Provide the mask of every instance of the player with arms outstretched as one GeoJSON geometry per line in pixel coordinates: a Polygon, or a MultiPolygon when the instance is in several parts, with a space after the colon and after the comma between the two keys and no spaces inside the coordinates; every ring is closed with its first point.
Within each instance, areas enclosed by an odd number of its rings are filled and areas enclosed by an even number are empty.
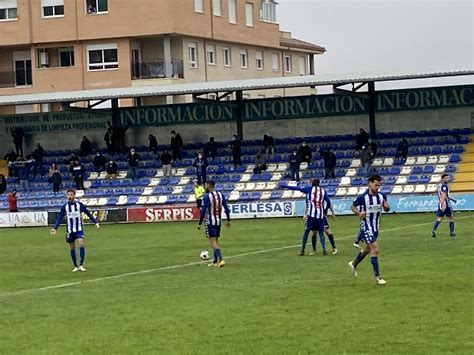
{"type": "Polygon", "coordinates": [[[225,263],[220,250],[219,242],[222,220],[222,210],[224,209],[227,220],[226,225],[230,228],[230,211],[225,198],[221,192],[215,191],[215,185],[214,181],[206,181],[205,186],[206,194],[203,199],[198,229],[200,229],[204,219],[206,219],[206,236],[209,240],[214,253],[214,261],[208,266],[215,266],[219,268],[223,267],[225,263]]]}
{"type": "Polygon", "coordinates": [[[84,264],[85,256],[85,244],[84,240],[85,236],[84,231],[83,221],[81,213],[85,213],[95,224],[97,228],[99,228],[99,224],[95,218],[83,203],[75,200],[75,190],[70,189],[66,193],[68,202],[63,205],[57,217],[56,222],[50,232],[54,236],[63,218],[66,217],[66,241],[69,245],[71,258],[74,266],[73,272],[85,272],[84,264]],[[79,244],[80,264],[77,263],[76,248],[76,240],[79,244]]]}
{"type": "Polygon", "coordinates": [[[368,180],[368,190],[355,199],[351,208],[354,213],[361,219],[360,232],[360,238],[365,244],[354,260],[348,263],[355,277],[357,277],[357,266],[370,252],[371,256],[371,261],[377,284],[382,285],[387,283],[380,274],[378,259],[379,250],[377,242],[377,238],[379,233],[379,227],[382,210],[386,212],[390,210],[386,195],[379,192],[381,184],[381,177],[378,175],[372,175],[368,180]]]}
{"type": "Polygon", "coordinates": [[[449,180],[449,174],[442,174],[440,183],[437,190],[438,196],[438,209],[436,213],[437,217],[436,221],[434,223],[433,228],[431,233],[431,237],[436,238],[436,230],[446,215],[449,220],[449,226],[450,236],[453,237],[455,236],[454,229],[454,217],[451,205],[452,200],[449,196],[449,188],[448,184],[449,180]]]}
{"type": "MultiPolygon", "coordinates": [[[[305,226],[303,235],[301,248],[299,253],[300,257],[304,255],[306,245],[310,231],[317,231],[319,234],[321,244],[324,256],[327,254],[325,245],[324,226],[324,203],[330,204],[328,196],[325,190],[319,186],[319,179],[313,179],[311,185],[302,187],[296,186],[282,185],[283,188],[303,192],[306,196],[306,209],[304,218],[305,220],[305,226]]],[[[313,244],[315,250],[316,247],[316,240],[314,236],[314,240],[313,244]]],[[[310,255],[314,255],[312,252],[310,255]]]]}

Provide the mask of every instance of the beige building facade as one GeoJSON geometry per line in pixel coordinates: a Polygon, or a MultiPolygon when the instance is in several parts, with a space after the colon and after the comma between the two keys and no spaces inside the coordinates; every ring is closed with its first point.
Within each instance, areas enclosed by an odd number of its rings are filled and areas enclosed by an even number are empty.
{"type": "MultiPolygon", "coordinates": [[[[126,88],[136,86],[289,76],[315,74],[314,56],[326,52],[323,47],[292,38],[290,33],[281,31],[276,20],[277,3],[271,0],[26,0],[0,0],[0,95],[9,95],[107,88],[126,88]]],[[[193,97],[177,96],[173,97],[154,97],[135,100],[121,100],[120,106],[189,102],[193,97]]],[[[244,98],[257,98],[309,94],[311,89],[279,89],[244,93],[244,98]]],[[[0,107],[0,114],[6,114],[58,110],[60,105],[35,105],[22,107],[0,107]]],[[[218,97],[223,93],[208,94],[211,99],[218,97]]],[[[88,103],[77,103],[82,106],[88,103]]]]}

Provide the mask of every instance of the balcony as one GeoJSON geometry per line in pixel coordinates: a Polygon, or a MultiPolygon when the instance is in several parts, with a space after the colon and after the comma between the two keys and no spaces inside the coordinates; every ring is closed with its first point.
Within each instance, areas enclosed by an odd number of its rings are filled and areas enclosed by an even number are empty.
{"type": "Polygon", "coordinates": [[[31,67],[27,67],[25,68],[17,68],[17,70],[0,70],[0,88],[6,88],[17,87],[28,86],[32,85],[32,78],[31,67]]]}
{"type": "Polygon", "coordinates": [[[131,64],[132,80],[145,79],[173,78],[184,78],[183,69],[183,61],[178,59],[173,59],[169,67],[170,72],[167,72],[167,67],[164,60],[157,60],[142,62],[136,62],[131,64]]]}

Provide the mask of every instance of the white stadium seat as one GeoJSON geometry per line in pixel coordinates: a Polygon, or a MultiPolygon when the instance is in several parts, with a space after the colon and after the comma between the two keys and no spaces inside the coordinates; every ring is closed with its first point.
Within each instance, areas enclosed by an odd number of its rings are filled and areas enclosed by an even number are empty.
{"type": "Polygon", "coordinates": [[[395,186],[394,186],[391,193],[394,194],[399,194],[403,192],[403,186],[397,185],[395,186]]]}
{"type": "Polygon", "coordinates": [[[234,189],[236,191],[244,191],[245,189],[245,184],[241,183],[240,183],[236,184],[236,185],[234,189]]]}
{"type": "Polygon", "coordinates": [[[157,204],[158,202],[158,197],[156,196],[149,196],[147,200],[147,204],[157,204]]]}
{"type": "Polygon", "coordinates": [[[444,173],[446,167],[444,166],[446,165],[436,165],[435,167],[434,174],[440,174],[444,173]]]}
{"type": "Polygon", "coordinates": [[[427,157],[425,156],[420,156],[417,158],[416,165],[425,165],[427,161],[427,157]]]}
{"type": "Polygon", "coordinates": [[[117,201],[116,205],[123,205],[127,204],[128,198],[127,196],[123,195],[122,194],[119,198],[118,203],[117,201]]]}
{"type": "Polygon", "coordinates": [[[405,176],[399,176],[396,181],[396,184],[406,184],[407,182],[407,177],[405,176]]]}
{"type": "Polygon", "coordinates": [[[441,175],[435,174],[433,175],[432,175],[430,180],[429,183],[431,184],[435,183],[439,183],[441,180],[441,175]]]}
{"type": "Polygon", "coordinates": [[[403,166],[400,174],[404,175],[408,175],[411,174],[412,168],[411,166],[404,166],[404,168],[403,166]]]}
{"type": "Polygon", "coordinates": [[[284,199],[293,198],[293,191],[287,190],[285,190],[282,195],[283,200],[284,199]]]}
{"type": "Polygon", "coordinates": [[[164,177],[164,174],[162,169],[161,169],[159,170],[158,170],[155,176],[156,177],[164,177]]]}
{"type": "Polygon", "coordinates": [[[377,167],[382,165],[383,163],[383,159],[381,158],[377,158],[373,160],[372,165],[372,166],[377,167]]]}
{"type": "Polygon", "coordinates": [[[240,181],[243,182],[245,182],[250,181],[251,177],[251,175],[249,174],[243,174],[240,181]]]}
{"type": "Polygon", "coordinates": [[[346,176],[351,177],[352,177],[356,176],[357,172],[357,170],[355,169],[348,169],[346,173],[346,176]]]}
{"type": "Polygon", "coordinates": [[[368,188],[367,186],[361,186],[361,188],[360,186],[357,194],[361,194],[365,192],[368,188]]]}
{"type": "Polygon", "coordinates": [[[276,171],[277,167],[277,164],[269,164],[267,165],[267,169],[266,171],[268,172],[272,172],[276,171]]]}
{"type": "Polygon", "coordinates": [[[283,175],[282,173],[276,173],[271,177],[271,181],[277,181],[281,180],[281,179],[283,175]]]}
{"type": "Polygon", "coordinates": [[[299,191],[293,191],[293,198],[300,199],[306,196],[305,195],[305,194],[299,191]]]}
{"type": "Polygon", "coordinates": [[[175,173],[175,176],[180,177],[185,175],[186,173],[186,168],[178,168],[175,173]]]}
{"type": "Polygon", "coordinates": [[[83,203],[87,206],[96,206],[98,205],[98,201],[97,198],[92,198],[83,203]]]}
{"type": "Polygon", "coordinates": [[[416,185],[415,190],[414,192],[417,193],[424,193],[426,189],[426,186],[423,184],[418,184],[420,185],[416,185]]]}
{"type": "Polygon", "coordinates": [[[256,184],[252,182],[251,183],[247,183],[245,186],[244,190],[247,191],[251,191],[255,190],[256,186],[256,184]]]}
{"type": "Polygon", "coordinates": [[[196,201],[195,195],[193,194],[189,195],[189,196],[187,200],[187,203],[195,203],[196,201]]]}
{"type": "Polygon", "coordinates": [[[405,165],[415,165],[416,163],[416,159],[417,161],[416,157],[407,157],[407,161],[406,159],[405,165]]]}
{"type": "Polygon", "coordinates": [[[105,179],[107,175],[108,174],[104,171],[105,172],[101,172],[98,177],[100,179],[105,179]]]}
{"type": "Polygon", "coordinates": [[[288,164],[284,163],[279,163],[281,164],[278,164],[276,171],[282,172],[287,170],[288,168],[288,164]]]}
{"type": "Polygon", "coordinates": [[[428,184],[426,188],[426,191],[424,192],[431,193],[437,191],[438,185],[436,184],[428,184]]]}
{"type": "Polygon", "coordinates": [[[267,184],[264,182],[258,182],[256,185],[255,190],[262,191],[262,190],[266,190],[267,184]]]}
{"type": "Polygon", "coordinates": [[[148,198],[147,196],[140,196],[138,199],[137,204],[141,205],[146,204],[147,204],[148,198]]]}
{"type": "Polygon", "coordinates": [[[104,197],[100,198],[99,197],[97,204],[99,206],[103,206],[107,205],[108,199],[104,197]]]}
{"type": "Polygon", "coordinates": [[[165,204],[167,202],[168,198],[167,196],[162,195],[158,197],[157,203],[160,204],[165,204]]]}
{"type": "Polygon", "coordinates": [[[336,188],[336,196],[345,196],[347,193],[347,189],[342,187],[338,187],[340,188],[336,188]]]}
{"type": "Polygon", "coordinates": [[[92,172],[89,177],[89,179],[94,180],[94,179],[98,179],[99,174],[96,172],[92,172]]]}
{"type": "Polygon", "coordinates": [[[445,155],[443,155],[439,157],[438,163],[441,164],[445,164],[449,163],[449,156],[445,155]]]}
{"type": "Polygon", "coordinates": [[[123,179],[127,178],[128,172],[126,171],[119,171],[117,177],[119,179],[123,179]]]}
{"type": "Polygon", "coordinates": [[[300,164],[300,170],[303,171],[308,169],[308,163],[306,162],[304,162],[300,164]]]}
{"type": "Polygon", "coordinates": [[[277,183],[275,182],[269,182],[266,187],[267,190],[275,190],[277,186],[277,183]]]}
{"type": "Polygon", "coordinates": [[[142,195],[146,196],[154,194],[153,193],[153,188],[151,187],[146,187],[143,192],[142,195]]]}
{"type": "Polygon", "coordinates": [[[181,177],[178,184],[181,185],[186,185],[191,183],[191,178],[189,177],[181,177]]]}
{"type": "Polygon", "coordinates": [[[394,159],[389,157],[388,157],[384,159],[383,166],[392,166],[394,162],[394,159]]]}
{"type": "Polygon", "coordinates": [[[173,190],[172,194],[182,194],[184,189],[183,186],[176,186],[173,190]]]}
{"type": "Polygon", "coordinates": [[[427,164],[433,165],[438,163],[438,157],[436,156],[429,156],[426,163],[427,164]]]}
{"type": "Polygon", "coordinates": [[[358,187],[355,187],[353,186],[349,188],[346,194],[346,195],[353,196],[357,195],[358,193],[358,187]]]}
{"type": "Polygon", "coordinates": [[[240,196],[240,193],[237,191],[233,191],[230,193],[229,200],[230,201],[235,201],[239,200],[240,196]]]}
{"type": "MultiPolygon", "coordinates": [[[[341,178],[340,186],[347,186],[351,185],[351,181],[350,177],[345,176],[341,178]]],[[[336,194],[337,196],[337,193],[336,194]]]]}
{"type": "Polygon", "coordinates": [[[82,198],[84,195],[84,190],[77,190],[76,193],[76,198],[82,198]]]}
{"type": "Polygon", "coordinates": [[[153,187],[156,186],[160,183],[160,178],[152,178],[150,184],[148,185],[153,187]]]}
{"type": "Polygon", "coordinates": [[[353,159],[351,163],[350,168],[357,168],[361,166],[361,160],[359,159],[353,159]]]}
{"type": "Polygon", "coordinates": [[[253,173],[253,170],[255,166],[253,165],[248,165],[245,171],[245,173],[253,173]]]}
{"type": "Polygon", "coordinates": [[[414,185],[405,185],[403,189],[403,193],[413,193],[415,189],[414,185]]]}
{"type": "Polygon", "coordinates": [[[264,191],[261,196],[260,198],[261,200],[265,200],[270,199],[271,195],[271,192],[269,191],[264,191]]]}

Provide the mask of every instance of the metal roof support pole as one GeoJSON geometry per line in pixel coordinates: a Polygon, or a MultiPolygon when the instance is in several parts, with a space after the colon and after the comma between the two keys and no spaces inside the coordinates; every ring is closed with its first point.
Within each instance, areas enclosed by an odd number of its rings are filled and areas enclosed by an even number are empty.
{"type": "Polygon", "coordinates": [[[375,89],[375,82],[373,81],[369,81],[368,84],[368,88],[369,102],[368,106],[369,116],[369,127],[370,133],[374,138],[376,134],[375,108],[376,106],[376,98],[377,100],[375,89]]]}
{"type": "Polygon", "coordinates": [[[237,135],[240,139],[244,140],[243,133],[243,120],[244,110],[243,103],[244,105],[243,98],[243,93],[241,90],[237,91],[236,92],[236,117],[237,131],[237,135]]]}
{"type": "Polygon", "coordinates": [[[120,126],[120,120],[119,103],[117,98],[113,99],[111,99],[112,107],[112,125],[113,127],[117,127],[120,126]]]}

